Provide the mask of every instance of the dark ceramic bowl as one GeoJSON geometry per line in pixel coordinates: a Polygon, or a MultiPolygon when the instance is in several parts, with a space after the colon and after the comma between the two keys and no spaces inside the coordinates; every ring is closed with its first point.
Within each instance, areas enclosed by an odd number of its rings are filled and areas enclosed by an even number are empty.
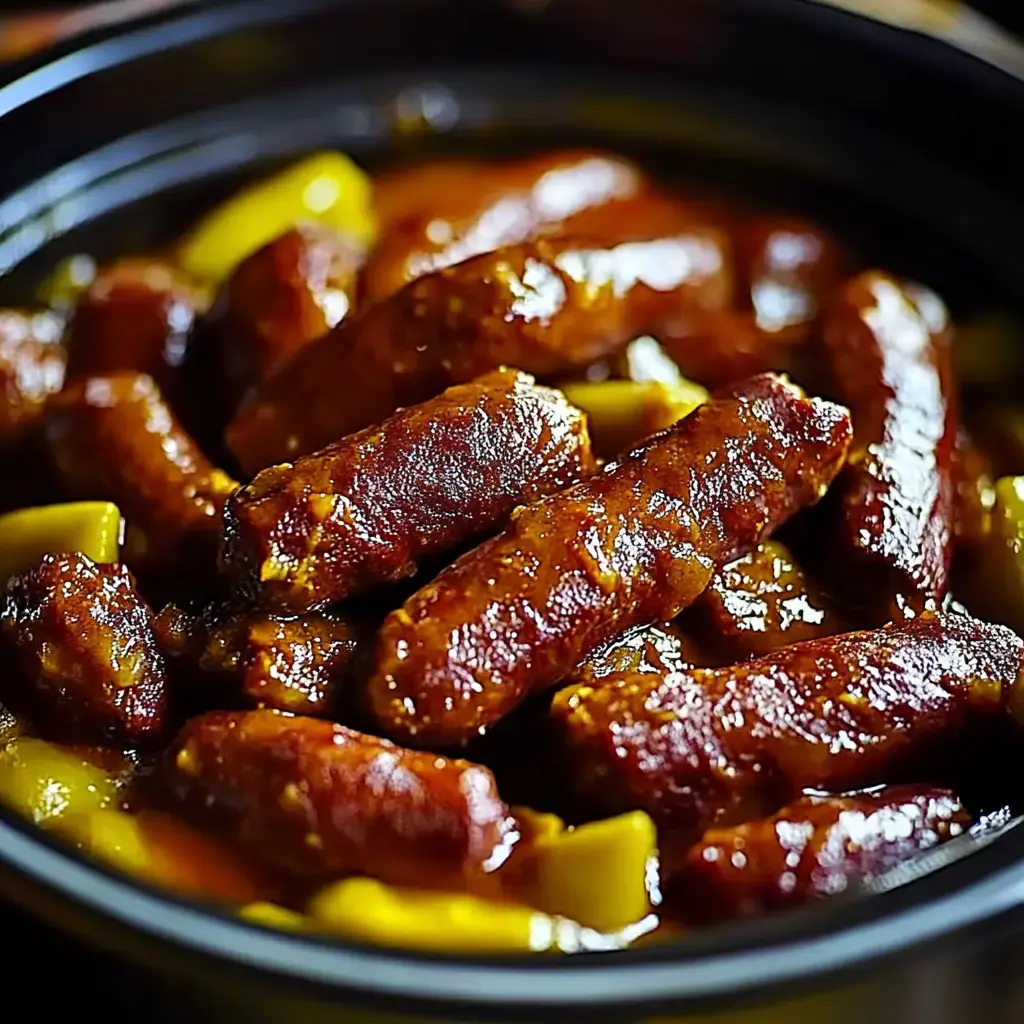
{"type": "MultiPolygon", "coordinates": [[[[800,0],[520,0],[239,0],[195,7],[103,37],[81,39],[0,86],[0,303],[18,301],[56,257],[84,249],[102,255],[154,246],[178,233],[192,215],[251,175],[313,147],[336,144],[370,163],[388,157],[593,140],[629,151],[674,179],[823,217],[890,267],[914,273],[943,290],[959,313],[993,302],[1024,301],[1024,211],[1019,134],[1024,118],[1024,56],[1007,44],[997,66],[950,44],[800,0]]],[[[954,1024],[1024,1020],[1024,830],[881,899],[839,899],[794,913],[709,931],[644,950],[549,960],[430,957],[273,934],[150,890],[82,861],[17,819],[0,818],[0,891],[21,909],[5,920],[5,970],[51,1010],[62,993],[112,1019],[325,1020],[522,1020],[907,1021],[954,1024]]]]}

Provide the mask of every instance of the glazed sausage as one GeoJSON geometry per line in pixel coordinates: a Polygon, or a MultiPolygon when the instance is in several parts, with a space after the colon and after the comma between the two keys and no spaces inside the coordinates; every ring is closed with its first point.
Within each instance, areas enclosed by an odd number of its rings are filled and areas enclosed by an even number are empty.
{"type": "Polygon", "coordinates": [[[49,314],[0,309],[0,444],[19,438],[29,429],[37,425],[43,414],[47,400],[62,389],[65,377],[65,354],[61,342],[61,326],[57,318],[49,314]]]}
{"type": "Polygon", "coordinates": [[[383,226],[382,235],[363,274],[362,294],[369,303],[386,298],[414,279],[495,249],[528,241],[544,228],[574,231],[574,215],[618,205],[647,191],[647,181],[637,167],[617,156],[576,151],[561,151],[523,160],[492,163],[442,163],[390,173],[375,182],[375,204],[383,226]]]}
{"type": "Polygon", "coordinates": [[[954,492],[952,469],[957,423],[949,341],[949,317],[937,296],[918,286],[903,285],[883,273],[871,271],[850,280],[832,302],[824,320],[824,336],[837,394],[852,410],[856,432],[855,445],[841,489],[840,546],[852,562],[842,574],[848,585],[861,592],[854,595],[885,618],[901,617],[904,606],[917,610],[940,601],[947,592],[953,536],[954,492]]]}
{"type": "Polygon", "coordinates": [[[479,889],[511,849],[515,834],[508,809],[499,797],[489,770],[466,762],[405,750],[383,740],[328,722],[267,711],[214,712],[191,720],[170,748],[167,763],[168,786],[184,805],[198,807],[253,856],[297,875],[324,877],[360,872],[400,886],[479,889]]]}
{"type": "Polygon", "coordinates": [[[1021,699],[1016,689],[1024,664],[1024,642],[1008,629],[957,615],[926,613],[919,618],[880,629],[794,644],[759,660],[719,669],[694,669],[664,676],[627,674],[606,678],[598,687],[575,687],[558,692],[551,709],[578,795],[606,813],[643,808],[664,826],[699,834],[705,827],[730,825],[768,814],[809,787],[837,791],[878,783],[925,751],[958,735],[966,718],[997,714],[1021,699]]]}
{"type": "Polygon", "coordinates": [[[97,565],[84,555],[46,555],[38,566],[10,580],[4,600],[0,636],[6,666],[0,685],[3,700],[48,735],[71,742],[122,745],[157,739],[165,725],[168,696],[166,667],[156,644],[151,611],[138,594],[133,577],[123,565],[97,565]]]}
{"type": "Polygon", "coordinates": [[[266,469],[233,496],[226,509],[221,564],[235,586],[272,611],[293,614],[330,604],[371,586],[411,575],[421,560],[477,539],[501,527],[514,508],[577,482],[595,469],[584,417],[560,392],[536,386],[532,378],[513,370],[500,370],[395,414],[378,427],[372,427],[295,462],[266,469]]]}
{"type": "Polygon", "coordinates": [[[67,326],[68,380],[73,382],[126,370],[151,375],[166,396],[178,398],[178,377],[196,317],[207,305],[206,295],[176,268],[165,262],[149,258],[127,258],[118,261],[102,271],[78,300],[67,326]]]}
{"type": "Polygon", "coordinates": [[[119,506],[127,521],[125,561],[134,568],[181,570],[187,566],[213,560],[225,501],[237,485],[223,473],[213,467],[180,425],[150,377],[130,372],[81,380],[51,401],[46,420],[47,437],[66,490],[75,498],[111,500],[119,506]]]}
{"type": "Polygon", "coordinates": [[[376,673],[370,683],[371,701],[382,728],[389,734],[442,745],[462,743],[503,716],[532,691],[545,690],[568,676],[591,651],[629,628],[671,618],[701,595],[716,568],[752,548],[802,506],[817,501],[841,467],[851,435],[850,419],[843,408],[807,396],[783,379],[766,374],[725,393],[593,477],[568,490],[518,511],[506,532],[464,556],[387,618],[380,633],[376,673]]]}
{"type": "Polygon", "coordinates": [[[777,541],[769,541],[721,569],[695,606],[700,623],[713,638],[713,643],[727,662],[762,656],[789,644],[844,632],[843,622],[818,588],[795,562],[787,548],[777,541]]]}
{"type": "Polygon", "coordinates": [[[354,700],[352,681],[353,665],[357,647],[356,630],[345,620],[334,614],[282,618],[258,612],[242,612],[212,607],[195,617],[170,604],[157,617],[157,640],[179,673],[189,675],[196,702],[204,708],[245,705],[257,708],[271,708],[314,717],[338,718],[354,700]]]}
{"type": "Polygon", "coordinates": [[[207,343],[214,349],[211,367],[215,391],[209,396],[230,414],[244,395],[297,351],[335,326],[353,311],[358,270],[364,255],[352,242],[332,230],[313,224],[304,224],[291,229],[240,263],[216,299],[209,318],[207,343]]]}
{"type": "Polygon", "coordinates": [[[942,788],[916,786],[894,786],[875,791],[836,796],[807,795],[769,818],[708,832],[687,853],[684,865],[668,880],[668,899],[691,922],[704,924],[781,909],[843,892],[852,880],[876,877],[918,854],[960,834],[970,827],[971,819],[954,793],[942,788]]]}
{"type": "Polygon", "coordinates": [[[662,346],[687,377],[713,388],[764,370],[798,372],[825,300],[840,283],[842,260],[837,244],[817,227],[801,220],[758,216],[735,221],[730,232],[735,259],[736,286],[740,301],[734,310],[691,310],[660,335],[662,346]]]}
{"type": "Polygon", "coordinates": [[[614,246],[592,246],[561,237],[497,250],[423,277],[306,347],[261,386],[241,408],[226,433],[227,444],[246,473],[306,454],[389,416],[396,408],[425,400],[454,383],[467,381],[507,364],[528,373],[549,376],[590,363],[690,306],[718,308],[730,302],[731,286],[724,238],[712,228],[696,228],[684,233],[614,246]]]}
{"type": "Polygon", "coordinates": [[[706,652],[702,650],[695,639],[687,634],[675,623],[667,622],[634,629],[598,648],[586,658],[573,677],[572,682],[592,684],[608,676],[624,672],[666,674],[711,663],[706,652]]]}

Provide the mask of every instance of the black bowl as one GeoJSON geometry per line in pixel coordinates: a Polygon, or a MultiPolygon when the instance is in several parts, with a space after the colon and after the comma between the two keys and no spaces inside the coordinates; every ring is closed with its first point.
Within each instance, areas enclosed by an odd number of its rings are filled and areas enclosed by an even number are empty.
{"type": "MultiPolygon", "coordinates": [[[[822,216],[889,267],[923,277],[949,296],[956,312],[1024,298],[1024,229],[1018,133],[1024,109],[1024,55],[1007,43],[998,67],[943,41],[885,26],[813,2],[621,0],[235,0],[141,23],[110,37],[78,40],[0,87],[0,302],[23,301],[39,274],[62,254],[149,248],[173,237],[194,213],[255,173],[319,145],[339,145],[369,162],[449,151],[515,149],[553,142],[594,140],[635,153],[669,177],[822,216]]],[[[0,816],[0,891],[26,914],[52,928],[40,940],[20,916],[8,928],[28,937],[6,965],[61,982],[31,992],[52,1008],[62,986],[73,992],[71,973],[99,975],[107,1017],[276,1020],[405,1019],[651,1019],[738,1021],[927,1021],[935,1024],[1022,1019],[1024,991],[1017,965],[1024,943],[1024,830],[880,899],[844,899],[635,951],[544,960],[429,957],[274,934],[139,886],[84,861],[8,814],[0,816]]]]}

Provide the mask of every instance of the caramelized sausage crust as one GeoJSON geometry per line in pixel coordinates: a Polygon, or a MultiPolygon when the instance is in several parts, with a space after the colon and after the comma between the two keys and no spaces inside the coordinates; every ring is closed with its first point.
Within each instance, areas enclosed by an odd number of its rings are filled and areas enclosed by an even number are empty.
{"type": "Polygon", "coordinates": [[[125,745],[158,739],[165,723],[168,694],[166,668],[155,639],[152,613],[138,594],[133,577],[123,565],[97,565],[84,555],[46,555],[39,565],[9,581],[0,626],[6,669],[2,683],[3,699],[49,735],[75,743],[125,745]]]}
{"type": "Polygon", "coordinates": [[[462,743],[503,716],[528,695],[566,679],[589,652],[633,627],[671,618],[701,595],[716,567],[749,550],[801,507],[817,500],[842,466],[851,431],[848,415],[838,406],[809,398],[783,379],[764,374],[717,398],[594,476],[564,492],[519,510],[505,533],[462,557],[386,619],[379,637],[377,668],[370,685],[371,703],[385,732],[425,743],[462,743]]]}
{"type": "Polygon", "coordinates": [[[370,875],[392,884],[462,889],[480,887],[510,849],[514,834],[508,809],[498,796],[490,771],[470,763],[407,750],[329,722],[266,711],[212,713],[190,720],[170,749],[167,762],[168,786],[184,803],[204,810],[250,853],[264,861],[298,875],[326,877],[355,872],[370,875]]]}
{"type": "Polygon", "coordinates": [[[730,270],[725,238],[714,229],[697,227],[682,233],[612,246],[556,238],[496,250],[421,278],[311,344],[267,380],[241,408],[226,433],[227,444],[246,473],[301,456],[381,420],[400,407],[421,402],[454,383],[467,381],[507,364],[539,376],[550,376],[589,364],[689,307],[721,308],[731,301],[730,270]]]}
{"type": "Polygon", "coordinates": [[[420,561],[480,538],[500,527],[515,507],[573,484],[594,470],[585,419],[559,392],[536,386],[531,378],[514,370],[500,370],[394,415],[387,420],[293,463],[266,469],[233,496],[226,509],[221,564],[234,583],[265,607],[280,613],[299,613],[340,600],[364,588],[412,575],[420,561]]]}
{"type": "Polygon", "coordinates": [[[59,321],[51,315],[0,309],[0,443],[19,438],[25,430],[37,424],[42,416],[47,400],[62,389],[65,376],[65,353],[61,343],[61,330],[59,321]]]}
{"type": "Polygon", "coordinates": [[[719,669],[694,669],[665,676],[630,674],[609,677],[595,687],[583,686],[562,690],[551,707],[577,793],[607,813],[644,808],[663,825],[689,832],[741,822],[770,812],[808,787],[839,791],[879,783],[930,748],[957,736],[966,718],[997,714],[1013,700],[1024,664],[1024,643],[1011,630],[958,615],[927,613],[916,619],[880,629],[794,644],[759,660],[719,669]]]}

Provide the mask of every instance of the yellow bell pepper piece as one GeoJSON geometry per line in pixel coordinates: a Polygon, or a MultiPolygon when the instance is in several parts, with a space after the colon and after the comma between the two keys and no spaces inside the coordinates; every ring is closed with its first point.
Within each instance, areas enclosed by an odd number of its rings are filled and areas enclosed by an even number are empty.
{"type": "Polygon", "coordinates": [[[996,501],[992,517],[992,527],[979,553],[964,595],[974,612],[992,620],[1005,624],[1024,634],[1024,476],[1002,477],[995,484],[996,501]]]}
{"type": "Polygon", "coordinates": [[[63,835],[72,840],[85,852],[98,859],[129,874],[141,877],[149,877],[150,856],[138,822],[133,816],[115,809],[104,809],[88,814],[71,816],[61,821],[59,829],[63,835]]]}
{"type": "Polygon", "coordinates": [[[549,813],[540,812],[524,807],[513,807],[512,813],[519,825],[524,837],[528,840],[533,841],[558,835],[565,830],[565,824],[559,816],[549,813]]]}
{"type": "Polygon", "coordinates": [[[536,844],[536,905],[548,914],[570,918],[601,933],[617,932],[643,919],[650,911],[647,877],[648,868],[655,854],[657,838],[655,825],[647,814],[637,811],[582,826],[538,840],[536,844]]]}
{"type": "Polygon", "coordinates": [[[117,794],[117,782],[113,776],[71,752],[34,738],[18,737],[0,748],[0,800],[37,824],[52,825],[64,815],[80,815],[103,809],[113,801],[117,794]]]}
{"type": "Polygon", "coordinates": [[[708,392],[703,387],[686,380],[669,383],[654,381],[608,380],[564,384],[562,389],[568,400],[587,414],[589,431],[595,451],[602,457],[610,457],[623,453],[652,434],[673,424],[687,415],[708,399],[708,392]]]}
{"type": "Polygon", "coordinates": [[[303,916],[276,904],[264,902],[255,902],[240,909],[239,915],[250,922],[272,928],[284,930],[299,930],[306,927],[306,920],[303,916]]]}
{"type": "Polygon", "coordinates": [[[953,350],[955,363],[960,380],[969,383],[999,383],[1013,376],[1022,367],[1021,344],[1024,340],[1024,322],[1014,314],[998,310],[991,310],[958,326],[954,338],[953,350]]]}
{"type": "Polygon", "coordinates": [[[90,255],[78,254],[61,261],[54,269],[50,275],[38,288],[36,294],[40,302],[54,309],[67,310],[75,304],[82,293],[92,285],[96,278],[98,271],[97,263],[90,255]]]}
{"type": "Polygon", "coordinates": [[[327,887],[314,897],[307,909],[314,924],[354,939],[385,945],[440,952],[525,952],[549,949],[556,940],[555,922],[544,914],[523,906],[490,902],[471,896],[392,888],[370,878],[352,878],[327,887]]]}
{"type": "Polygon", "coordinates": [[[81,552],[97,563],[118,562],[123,531],[122,515],[116,505],[108,502],[77,502],[17,510],[0,517],[0,585],[14,575],[34,565],[46,554],[65,552],[81,552]]]}
{"type": "Polygon", "coordinates": [[[308,157],[273,176],[243,190],[210,213],[197,224],[180,244],[177,259],[184,270],[200,280],[212,283],[223,281],[240,262],[297,224],[314,221],[348,236],[359,244],[372,245],[376,232],[376,221],[372,205],[372,187],[369,177],[345,155],[337,152],[323,152],[308,157]]]}

